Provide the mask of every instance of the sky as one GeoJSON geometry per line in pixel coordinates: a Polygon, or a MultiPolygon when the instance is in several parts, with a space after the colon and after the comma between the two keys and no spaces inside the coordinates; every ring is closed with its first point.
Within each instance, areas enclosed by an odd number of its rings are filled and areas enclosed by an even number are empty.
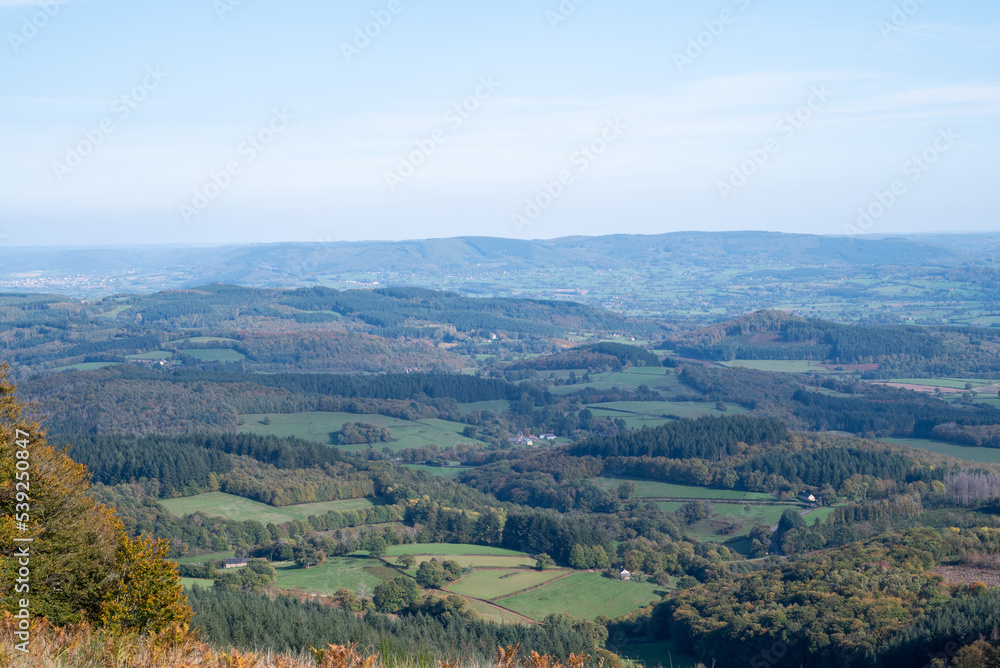
{"type": "Polygon", "coordinates": [[[0,0],[0,149],[0,234],[8,245],[96,245],[405,239],[475,235],[527,238],[698,230],[757,230],[840,235],[999,230],[996,159],[1000,152],[1000,4],[994,0],[939,0],[804,2],[800,0],[507,0],[503,2],[186,0],[143,2],[116,0],[0,0]]]}

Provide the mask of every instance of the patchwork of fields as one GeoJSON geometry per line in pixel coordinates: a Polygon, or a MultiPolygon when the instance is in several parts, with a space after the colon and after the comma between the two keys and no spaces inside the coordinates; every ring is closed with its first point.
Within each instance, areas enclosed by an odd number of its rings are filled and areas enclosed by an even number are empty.
{"type": "Polygon", "coordinates": [[[605,577],[603,574],[578,572],[557,580],[541,588],[503,600],[503,606],[533,619],[541,619],[554,612],[569,612],[577,617],[593,620],[601,614],[613,618],[659,600],[667,591],[657,584],[622,581],[605,577]]]}
{"type": "Polygon", "coordinates": [[[217,516],[236,521],[253,519],[265,524],[272,522],[277,524],[294,520],[304,520],[313,515],[322,515],[332,510],[357,510],[373,507],[373,503],[367,499],[351,499],[294,505],[279,508],[241,497],[219,492],[213,492],[193,496],[159,501],[173,514],[179,516],[202,512],[209,516],[217,516]]]}

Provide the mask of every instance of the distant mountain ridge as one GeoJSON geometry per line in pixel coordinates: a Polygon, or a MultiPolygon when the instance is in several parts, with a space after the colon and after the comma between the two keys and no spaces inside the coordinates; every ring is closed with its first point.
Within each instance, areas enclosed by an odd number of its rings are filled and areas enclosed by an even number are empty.
{"type": "Polygon", "coordinates": [[[184,272],[184,287],[216,282],[263,287],[290,287],[329,271],[407,271],[411,272],[477,270],[507,266],[515,268],[539,263],[557,267],[585,266],[597,269],[621,268],[638,263],[689,262],[694,264],[732,267],[753,264],[812,266],[926,263],[948,267],[969,259],[969,251],[907,238],[856,238],[758,232],[681,232],[656,235],[611,235],[595,237],[566,237],[548,240],[524,240],[490,237],[466,237],[402,241],[283,243],[210,247],[154,246],[98,249],[82,248],[0,248],[0,276],[46,269],[65,273],[151,271],[184,272]]]}

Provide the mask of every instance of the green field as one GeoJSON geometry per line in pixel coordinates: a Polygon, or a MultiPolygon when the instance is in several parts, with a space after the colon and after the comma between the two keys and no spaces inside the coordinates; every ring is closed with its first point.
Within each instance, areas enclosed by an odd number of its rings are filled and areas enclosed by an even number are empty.
{"type": "Polygon", "coordinates": [[[510,570],[512,571],[478,571],[447,586],[447,589],[456,593],[487,600],[506,595],[551,581],[565,574],[565,571],[510,570]]]}
{"type": "Polygon", "coordinates": [[[478,442],[461,435],[467,424],[436,419],[414,421],[374,414],[358,414],[338,412],[307,412],[291,414],[249,414],[240,416],[244,423],[240,431],[264,435],[293,436],[327,445],[333,445],[331,434],[339,432],[346,422],[364,422],[388,428],[396,440],[389,443],[338,445],[339,449],[351,452],[361,452],[373,447],[380,450],[386,446],[396,451],[436,444],[444,448],[463,443],[478,442]],[[271,421],[268,425],[261,424],[265,417],[271,421]]]}
{"type": "Polygon", "coordinates": [[[51,370],[57,372],[75,370],[83,371],[98,370],[110,366],[114,366],[117,362],[88,362],[54,368],[51,370]]]}
{"type": "Polygon", "coordinates": [[[185,589],[191,589],[195,584],[202,588],[210,588],[214,587],[215,581],[211,579],[195,578],[178,578],[185,589]]]}
{"type": "MultiPolygon", "coordinates": [[[[602,416],[613,417],[624,417],[628,423],[630,415],[655,418],[663,418],[667,416],[673,416],[683,418],[695,418],[710,415],[716,416],[745,413],[746,409],[737,405],[730,405],[725,412],[717,410],[714,402],[654,402],[624,401],[622,402],[610,402],[587,405],[590,410],[602,416]]],[[[670,420],[663,420],[664,424],[670,420]]]]}
{"type": "Polygon", "coordinates": [[[199,556],[193,556],[169,559],[172,561],[185,564],[196,564],[203,563],[207,561],[217,561],[235,557],[235,551],[226,551],[224,552],[212,553],[199,556]]]}
{"type": "MultiPolygon", "coordinates": [[[[616,387],[635,389],[642,385],[672,393],[682,392],[689,393],[694,391],[681,383],[673,369],[658,367],[635,367],[618,372],[594,373],[592,381],[586,384],[580,382],[573,385],[561,385],[550,388],[551,393],[561,395],[573,393],[588,387],[596,389],[608,389],[616,387]]],[[[547,377],[551,372],[556,378],[563,378],[568,377],[570,371],[541,372],[547,377]]],[[[580,379],[586,370],[582,369],[573,371],[580,379]]]]}
{"type": "Polygon", "coordinates": [[[373,503],[367,499],[352,499],[295,505],[279,508],[248,499],[220,492],[213,492],[193,496],[160,501],[172,514],[180,517],[200,511],[210,516],[217,516],[236,521],[253,519],[265,524],[270,522],[281,523],[293,520],[304,520],[313,515],[321,515],[333,510],[356,510],[372,507],[373,503]]]}
{"type": "Polygon", "coordinates": [[[765,371],[795,373],[844,373],[842,372],[836,372],[826,368],[816,361],[802,360],[735,360],[722,363],[730,367],[741,367],[765,371]]]}
{"type": "Polygon", "coordinates": [[[713,515],[688,526],[686,530],[689,535],[701,542],[730,543],[738,543],[740,538],[746,538],[753,527],[758,524],[770,526],[777,524],[784,511],[790,508],[800,511],[802,507],[795,505],[753,505],[748,513],[740,504],[714,504],[713,515]],[[736,529],[731,533],[719,533],[727,525],[736,525],[736,529]]]}
{"type": "Polygon", "coordinates": [[[323,594],[334,594],[341,586],[358,592],[360,583],[364,583],[370,592],[382,581],[393,577],[399,572],[382,564],[379,560],[362,557],[328,557],[323,564],[308,569],[298,568],[291,562],[281,562],[273,564],[277,572],[277,587],[284,589],[296,589],[323,594]]]}
{"type": "Polygon", "coordinates": [[[415,554],[416,565],[435,558],[439,561],[450,560],[454,561],[464,568],[489,568],[512,569],[529,568],[534,566],[535,562],[532,558],[525,556],[521,557],[509,556],[479,555],[441,555],[429,555],[415,554]]]}
{"type": "Polygon", "coordinates": [[[245,359],[245,355],[235,350],[229,349],[180,349],[180,353],[192,356],[200,361],[219,362],[236,362],[245,359]]]}
{"type": "Polygon", "coordinates": [[[468,544],[423,543],[390,546],[386,553],[391,556],[397,556],[403,554],[426,555],[487,555],[531,558],[526,553],[496,547],[468,544]]]}
{"type": "Polygon", "coordinates": [[[971,378],[905,378],[903,379],[893,379],[885,382],[909,384],[958,389],[965,389],[966,384],[971,384],[974,389],[982,386],[994,384],[995,381],[971,378]]]}
{"type": "Polygon", "coordinates": [[[1000,448],[993,448],[966,446],[928,439],[892,437],[878,439],[887,442],[905,445],[918,449],[950,456],[962,460],[975,463],[1000,464],[1000,448]]]}
{"type": "Polygon", "coordinates": [[[547,586],[504,600],[503,605],[530,618],[539,620],[552,613],[569,613],[575,616],[593,620],[601,614],[613,618],[659,600],[666,591],[657,584],[628,582],[607,578],[598,573],[574,573],[547,586]]]}
{"type": "Polygon", "coordinates": [[[470,403],[458,403],[459,410],[464,414],[469,413],[475,410],[486,411],[491,411],[498,414],[508,411],[510,406],[510,402],[505,400],[496,400],[492,401],[485,401],[470,403]]]}
{"type": "Polygon", "coordinates": [[[523,619],[514,613],[486,602],[473,599],[466,599],[468,608],[474,610],[480,614],[484,619],[500,623],[528,623],[523,619]]]}
{"type": "MultiPolygon", "coordinates": [[[[637,485],[636,497],[658,497],[699,499],[712,498],[730,500],[775,500],[770,494],[735,490],[713,489],[701,487],[638,479],[632,479],[637,485]]],[[[606,490],[617,489],[627,478],[598,477],[591,480],[606,490]]]]}
{"type": "Polygon", "coordinates": [[[173,357],[173,353],[168,351],[159,350],[155,351],[132,355],[127,355],[126,359],[145,360],[165,360],[173,357]]]}

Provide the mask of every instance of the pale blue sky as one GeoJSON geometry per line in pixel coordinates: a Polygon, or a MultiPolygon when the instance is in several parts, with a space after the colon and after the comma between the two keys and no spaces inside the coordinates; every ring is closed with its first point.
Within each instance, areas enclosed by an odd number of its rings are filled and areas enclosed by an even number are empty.
{"type": "Polygon", "coordinates": [[[723,0],[709,2],[584,0],[565,18],[558,0],[467,2],[412,0],[348,2],[52,0],[48,3],[0,0],[2,92],[0,119],[0,230],[11,244],[92,244],[387,239],[482,235],[530,238],[687,230],[761,229],[822,234],[997,230],[996,157],[1000,152],[1000,5],[994,0],[859,1],[723,0]],[[344,49],[372,19],[373,11],[386,23],[364,48],[344,49]],[[420,166],[400,169],[400,160],[412,158],[420,166]],[[931,164],[908,162],[926,151],[931,164]],[[576,152],[594,141],[592,154],[576,152]]]}

